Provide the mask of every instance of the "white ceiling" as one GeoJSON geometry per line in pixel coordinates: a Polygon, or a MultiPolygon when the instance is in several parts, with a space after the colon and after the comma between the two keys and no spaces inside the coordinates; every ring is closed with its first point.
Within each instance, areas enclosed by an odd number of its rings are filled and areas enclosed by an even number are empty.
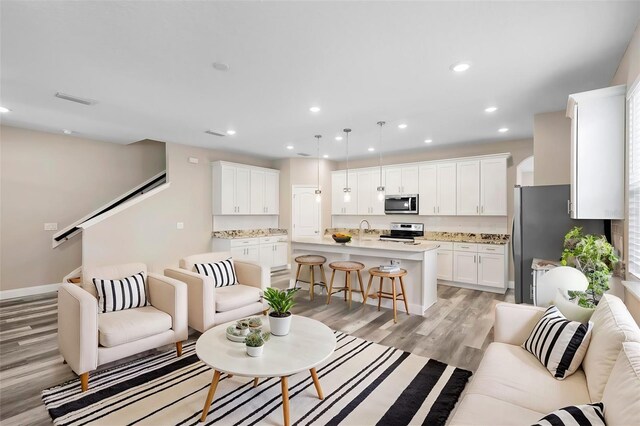
{"type": "Polygon", "coordinates": [[[70,128],[80,136],[121,143],[149,139],[240,151],[268,157],[287,157],[299,152],[315,153],[315,134],[323,134],[323,152],[335,159],[344,157],[345,147],[333,138],[345,127],[352,127],[351,156],[376,155],[366,151],[371,145],[384,152],[433,148],[443,144],[517,139],[533,136],[533,114],[565,108],[567,94],[607,86],[640,18],[640,2],[249,2],[1,1],[1,104],[13,111],[0,117],[5,124],[55,132],[70,128]],[[99,101],[90,107],[64,101],[52,96],[58,91],[99,101]],[[449,71],[451,63],[470,60],[472,68],[461,75],[449,71]],[[205,130],[237,130],[237,135],[221,138],[204,134],[205,130]],[[379,146],[376,121],[386,120],[384,146],[379,146]],[[213,70],[215,60],[231,65],[228,73],[213,70]],[[501,108],[491,116],[482,111],[491,104],[501,108]],[[308,110],[315,104],[323,109],[315,115],[308,110]],[[511,129],[503,135],[496,132],[502,125],[511,129]],[[409,125],[404,131],[396,128],[401,121],[409,125]],[[289,144],[296,146],[291,152],[284,147],[289,144]],[[427,148],[426,137],[435,141],[427,148]]]}

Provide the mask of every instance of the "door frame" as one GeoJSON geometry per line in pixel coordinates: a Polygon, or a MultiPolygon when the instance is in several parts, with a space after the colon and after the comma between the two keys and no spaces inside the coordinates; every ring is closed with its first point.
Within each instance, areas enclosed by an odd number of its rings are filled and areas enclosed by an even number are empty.
{"type": "MultiPolygon", "coordinates": [[[[295,238],[295,231],[294,224],[295,214],[294,210],[295,206],[295,202],[294,197],[297,189],[312,189],[314,190],[318,187],[315,185],[292,185],[291,196],[291,238],[295,238]]],[[[322,198],[320,202],[321,203],[317,203],[318,209],[318,219],[319,217],[318,226],[318,235],[322,237],[322,203],[323,205],[322,198]]],[[[323,191],[323,196],[327,196],[323,191]]]]}

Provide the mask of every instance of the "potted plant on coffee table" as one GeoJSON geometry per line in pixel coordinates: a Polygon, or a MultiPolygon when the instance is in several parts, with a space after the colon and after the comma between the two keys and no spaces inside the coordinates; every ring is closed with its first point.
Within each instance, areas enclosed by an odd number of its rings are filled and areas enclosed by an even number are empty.
{"type": "Polygon", "coordinates": [[[245,339],[246,351],[249,356],[253,357],[257,357],[262,356],[265,342],[269,340],[270,334],[269,332],[252,331],[245,339]]]}
{"type": "Polygon", "coordinates": [[[271,334],[278,336],[283,336],[288,334],[290,329],[292,316],[290,309],[294,306],[293,295],[297,292],[298,288],[282,290],[274,288],[267,288],[264,293],[264,298],[271,309],[269,316],[269,321],[271,334]]]}

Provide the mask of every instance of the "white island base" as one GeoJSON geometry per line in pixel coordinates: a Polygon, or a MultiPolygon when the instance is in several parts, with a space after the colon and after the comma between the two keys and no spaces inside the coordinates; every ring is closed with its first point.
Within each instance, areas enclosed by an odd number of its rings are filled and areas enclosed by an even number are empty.
{"type": "MultiPolygon", "coordinates": [[[[345,244],[337,244],[330,238],[296,238],[291,242],[293,274],[296,270],[295,257],[308,254],[325,256],[327,260],[325,268],[328,281],[331,273],[329,266],[330,262],[347,260],[362,262],[366,266],[362,273],[364,291],[366,291],[370,275],[368,269],[383,264],[389,264],[391,259],[400,261],[400,267],[408,271],[404,280],[407,300],[410,314],[422,314],[437,301],[437,251],[438,245],[423,242],[417,245],[409,245],[397,242],[370,240],[359,241],[355,238],[352,242],[345,244]]],[[[334,287],[344,286],[344,272],[336,271],[334,282],[334,287]]],[[[374,277],[370,296],[379,289],[379,279],[374,277]]],[[[351,285],[352,290],[359,290],[357,278],[352,275],[351,285]]],[[[392,282],[388,279],[384,279],[383,291],[390,291],[392,282]]],[[[382,299],[382,307],[392,308],[392,300],[382,299]]],[[[367,303],[373,305],[378,305],[378,299],[369,297],[367,303]]],[[[321,293],[316,286],[316,297],[326,296],[326,292],[321,293]]],[[[305,271],[300,278],[308,282],[308,275],[305,271]]],[[[405,311],[403,303],[398,303],[397,308],[401,311],[405,311]]],[[[342,292],[332,297],[342,299],[342,292]]],[[[360,301],[359,294],[355,294],[354,301],[360,301]]],[[[295,281],[295,274],[291,281],[291,286],[295,281]]],[[[340,303],[337,299],[331,303],[340,303]]],[[[321,278],[316,275],[316,282],[321,278]]],[[[304,286],[301,281],[297,286],[304,286]]]]}

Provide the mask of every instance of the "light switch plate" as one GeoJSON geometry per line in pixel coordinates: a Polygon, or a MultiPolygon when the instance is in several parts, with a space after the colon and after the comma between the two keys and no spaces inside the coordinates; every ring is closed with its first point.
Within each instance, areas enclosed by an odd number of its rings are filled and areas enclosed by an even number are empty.
{"type": "Polygon", "coordinates": [[[193,164],[197,164],[199,163],[199,159],[195,157],[190,157],[189,156],[188,161],[193,164]]]}
{"type": "Polygon", "coordinates": [[[57,231],[58,229],[58,224],[56,223],[44,223],[44,230],[47,231],[57,231]]]}
{"type": "Polygon", "coordinates": [[[184,223],[182,222],[177,222],[177,229],[184,229],[184,223]]]}

